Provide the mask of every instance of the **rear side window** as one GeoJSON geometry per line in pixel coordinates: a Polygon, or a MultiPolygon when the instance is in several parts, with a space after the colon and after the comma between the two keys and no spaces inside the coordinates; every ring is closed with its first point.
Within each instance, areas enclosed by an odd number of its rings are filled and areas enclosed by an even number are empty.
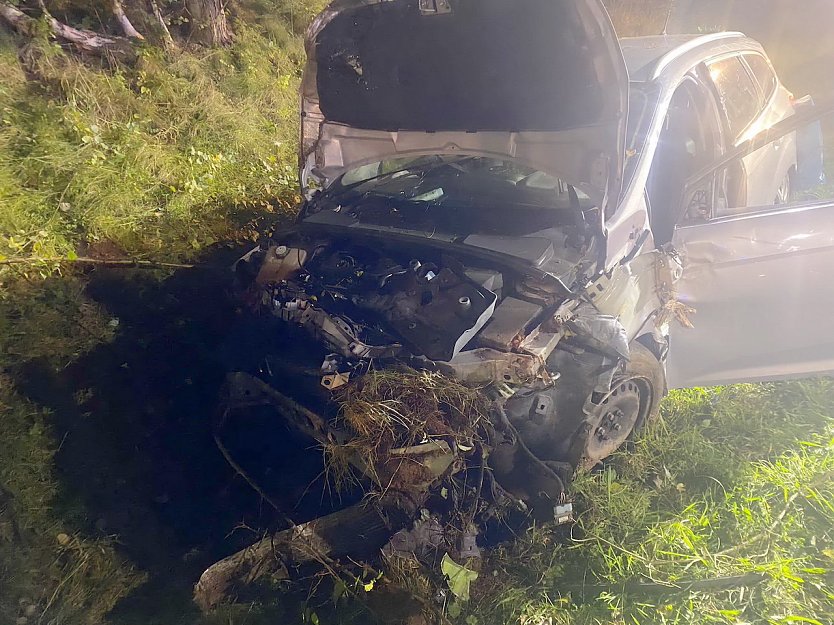
{"type": "Polygon", "coordinates": [[[764,97],[765,102],[769,101],[775,92],[777,85],[777,77],[769,62],[763,56],[756,54],[747,54],[744,58],[760,86],[764,97]]]}
{"type": "Polygon", "coordinates": [[[722,106],[727,117],[733,140],[737,139],[757,116],[760,110],[760,104],[759,95],[753,80],[739,57],[732,57],[712,63],[708,67],[712,78],[719,94],[722,106]]]}

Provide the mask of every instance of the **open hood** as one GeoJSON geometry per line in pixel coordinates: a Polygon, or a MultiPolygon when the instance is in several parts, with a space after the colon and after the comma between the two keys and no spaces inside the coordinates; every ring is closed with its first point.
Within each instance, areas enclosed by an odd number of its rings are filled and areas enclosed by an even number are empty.
{"type": "Polygon", "coordinates": [[[426,154],[471,154],[512,160],[568,181],[602,206],[620,196],[627,103],[628,76],[614,30],[600,0],[337,0],[313,21],[307,36],[307,61],[302,84],[302,111],[301,180],[305,193],[328,185],[347,170],[383,160],[426,154]]]}

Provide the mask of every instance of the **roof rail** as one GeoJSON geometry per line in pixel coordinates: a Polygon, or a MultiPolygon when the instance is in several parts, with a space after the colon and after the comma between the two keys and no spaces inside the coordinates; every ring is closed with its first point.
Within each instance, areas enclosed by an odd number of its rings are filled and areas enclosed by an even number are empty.
{"type": "Polygon", "coordinates": [[[745,37],[744,33],[732,31],[723,32],[705,35],[693,39],[669,52],[659,60],[652,73],[651,80],[658,78],[663,69],[664,69],[675,60],[681,57],[685,54],[707,43],[711,43],[725,39],[729,39],[745,37]]]}

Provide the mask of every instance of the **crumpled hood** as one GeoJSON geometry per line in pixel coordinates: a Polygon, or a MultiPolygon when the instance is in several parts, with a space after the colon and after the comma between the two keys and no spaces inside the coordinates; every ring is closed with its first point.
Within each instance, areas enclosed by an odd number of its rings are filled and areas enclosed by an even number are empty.
{"type": "Polygon", "coordinates": [[[315,19],[307,35],[307,61],[302,84],[302,112],[301,181],[305,191],[328,185],[346,170],[387,159],[428,154],[468,153],[510,160],[563,178],[602,205],[617,198],[621,187],[628,86],[627,72],[613,28],[600,0],[337,0],[315,19]]]}

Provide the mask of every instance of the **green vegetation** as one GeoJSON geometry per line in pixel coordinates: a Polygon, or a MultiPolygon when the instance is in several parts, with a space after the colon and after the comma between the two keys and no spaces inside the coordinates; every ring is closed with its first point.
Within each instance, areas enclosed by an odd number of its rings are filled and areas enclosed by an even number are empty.
{"type": "MultiPolygon", "coordinates": [[[[237,24],[235,43],[227,49],[195,49],[166,53],[149,45],[141,48],[135,65],[103,70],[71,56],[45,37],[28,43],[19,56],[20,39],[0,31],[0,206],[0,255],[7,257],[70,257],[102,242],[132,255],[161,259],[188,255],[235,231],[253,212],[284,210],[294,205],[296,190],[295,160],[298,131],[297,86],[304,54],[299,37],[280,16],[288,10],[272,12],[270,2],[260,1],[248,9],[271,17],[237,24]]],[[[302,28],[313,9],[294,14],[297,28],[302,28]]]]}
{"type": "Polygon", "coordinates": [[[114,538],[89,539],[68,528],[68,520],[81,512],[71,505],[61,504],[52,462],[57,443],[46,423],[44,410],[26,401],[14,392],[11,381],[5,376],[0,376],[0,459],[0,590],[0,619],[5,623],[13,623],[21,616],[36,619],[47,617],[47,622],[99,624],[119,600],[144,581],[144,575],[117,553],[114,538]]]}
{"type": "MultiPolygon", "coordinates": [[[[17,371],[25,362],[42,361],[57,372],[117,335],[116,321],[85,293],[86,276],[52,261],[82,256],[104,259],[127,257],[169,260],[195,256],[216,241],[255,236],[250,221],[282,215],[297,203],[295,158],[298,133],[297,89],[303,58],[301,34],[317,8],[317,2],[253,0],[238,5],[234,43],[227,48],[209,49],[185,45],[169,52],[141,43],[135,64],[114,65],[75,56],[42,33],[30,40],[0,28],[0,261],[27,260],[23,265],[0,265],[0,372],[17,371]]],[[[81,529],[95,521],[58,479],[54,458],[64,435],[48,410],[22,396],[6,372],[0,375],[0,622],[100,624],[109,610],[148,577],[119,553],[118,536],[87,536],[81,529]]],[[[78,389],[78,404],[83,404],[85,390],[78,389]]]]}
{"type": "MultiPolygon", "coordinates": [[[[125,555],[119,537],[86,530],[97,520],[69,488],[55,463],[66,431],[51,412],[19,389],[25,363],[38,362],[57,375],[95,350],[125,338],[124,325],[86,290],[88,275],[44,259],[125,257],[168,260],[196,257],[215,242],[254,236],[253,220],[288,215],[296,200],[297,87],[303,56],[300,34],[320,3],[303,0],[248,0],[235,4],[234,41],[228,48],[208,49],[184,45],[168,52],[148,43],[137,44],[138,57],[132,65],[112,65],[69,54],[43,33],[29,41],[0,28],[0,261],[32,259],[33,264],[0,265],[0,623],[94,624],[104,622],[113,606],[155,579],[125,555]]],[[[539,526],[491,555],[472,587],[471,609],[455,621],[468,624],[757,624],[834,623],[834,384],[822,381],[675,392],[666,401],[661,419],[650,425],[632,452],[618,455],[602,472],[582,477],[575,485],[579,522],[572,530],[539,526]]],[[[623,33],[655,28],[663,5],[612,0],[610,4],[623,33]]],[[[242,606],[215,623],[252,623],[253,606],[242,606]]],[[[90,391],[66,381],[78,407],[87,410],[90,391]]],[[[121,613],[109,622],[148,624],[143,612],[121,613]]],[[[136,290],[163,283],[171,273],[159,273],[137,282],[136,290]]],[[[181,605],[172,623],[196,622],[198,617],[181,605]]],[[[136,340],[115,350],[120,358],[146,347],[136,340]]],[[[69,10],[85,2],[58,2],[69,10]]],[[[310,622],[312,611],[298,610],[310,622]]]]}
{"type": "Polygon", "coordinates": [[[602,624],[803,623],[825,625],[834,619],[834,384],[828,380],[785,384],[676,391],[665,401],[661,418],[651,424],[631,452],[620,453],[601,473],[585,476],[574,484],[580,521],[568,537],[546,527],[534,530],[490,559],[481,592],[478,622],[602,624]]]}

